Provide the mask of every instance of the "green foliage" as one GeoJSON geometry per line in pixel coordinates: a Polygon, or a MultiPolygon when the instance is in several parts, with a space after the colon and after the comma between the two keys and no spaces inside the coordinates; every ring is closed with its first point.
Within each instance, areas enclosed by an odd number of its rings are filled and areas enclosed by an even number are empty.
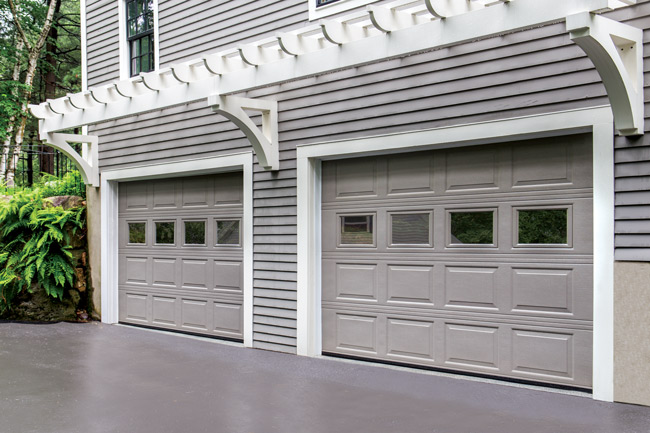
{"type": "Polygon", "coordinates": [[[34,188],[39,189],[42,197],[49,197],[69,195],[74,195],[86,198],[86,192],[84,183],[80,172],[76,171],[66,173],[61,179],[51,175],[44,174],[39,183],[34,188]]]}
{"type": "Polygon", "coordinates": [[[491,211],[487,212],[482,211],[478,212],[455,212],[451,213],[451,235],[456,238],[458,242],[452,243],[473,244],[494,244],[493,233],[493,221],[494,213],[491,211]]]}
{"type": "Polygon", "coordinates": [[[22,96],[26,90],[26,86],[18,82],[7,80],[5,81],[0,81],[0,142],[4,142],[8,137],[8,131],[11,118],[17,116],[21,113],[22,107],[25,101],[22,96]]]}
{"type": "Polygon", "coordinates": [[[38,283],[50,297],[62,299],[64,290],[72,286],[75,276],[69,237],[85,227],[85,208],[65,210],[59,207],[43,208],[43,197],[39,189],[16,192],[9,201],[0,203],[0,313],[11,307],[12,300],[20,293],[25,290],[31,291],[34,283],[38,283]]]}
{"type": "Polygon", "coordinates": [[[567,209],[541,209],[539,210],[521,210],[518,212],[519,224],[519,244],[567,244],[567,209]]]}

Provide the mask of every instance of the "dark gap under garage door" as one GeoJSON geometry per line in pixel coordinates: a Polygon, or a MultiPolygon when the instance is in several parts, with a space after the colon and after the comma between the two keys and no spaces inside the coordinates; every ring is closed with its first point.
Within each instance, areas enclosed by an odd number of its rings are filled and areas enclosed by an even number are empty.
{"type": "Polygon", "coordinates": [[[241,173],[227,173],[218,175],[119,183],[119,318],[120,322],[242,340],[242,314],[243,250],[241,225],[243,214],[241,173]]]}
{"type": "Polygon", "coordinates": [[[323,162],[322,245],[322,282],[323,352],[577,387],[590,388],[592,383],[593,250],[592,233],[592,140],[587,134],[566,137],[394,155],[323,162]]]}

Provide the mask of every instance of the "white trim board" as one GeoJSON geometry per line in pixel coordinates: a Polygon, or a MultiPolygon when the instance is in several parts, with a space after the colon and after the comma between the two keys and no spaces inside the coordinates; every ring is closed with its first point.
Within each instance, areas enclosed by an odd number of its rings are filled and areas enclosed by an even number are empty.
{"type": "Polygon", "coordinates": [[[613,303],[614,287],[613,276],[614,254],[614,184],[613,161],[614,132],[612,111],[608,105],[594,108],[567,111],[386,135],[303,145],[297,148],[298,279],[297,292],[297,354],[308,356],[320,356],[322,350],[321,292],[321,218],[320,214],[321,164],[322,160],[387,153],[405,152],[459,146],[484,144],[585,132],[592,132],[593,139],[594,209],[594,321],[593,354],[593,397],[598,400],[613,401],[613,303]]]}
{"type": "Polygon", "coordinates": [[[253,156],[252,152],[246,152],[221,156],[103,171],[101,175],[101,300],[102,322],[113,324],[119,322],[118,283],[118,203],[120,182],[164,178],[191,176],[232,171],[243,171],[243,272],[244,276],[243,299],[243,330],[245,347],[252,347],[253,343],[253,156]]]}

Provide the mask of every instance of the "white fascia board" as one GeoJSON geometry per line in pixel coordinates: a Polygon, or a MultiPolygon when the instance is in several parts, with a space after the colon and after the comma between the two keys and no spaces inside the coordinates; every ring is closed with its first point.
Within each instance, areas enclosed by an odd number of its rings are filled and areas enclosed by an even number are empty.
{"type": "MultiPolygon", "coordinates": [[[[90,124],[98,123],[204,99],[211,94],[229,95],[257,88],[309,77],[443,47],[564,20],[569,15],[585,11],[594,12],[611,9],[611,0],[517,0],[459,15],[339,45],[266,64],[248,68],[186,84],[175,85],[169,88],[114,102],[98,107],[54,116],[43,120],[41,132],[54,132],[90,124]]],[[[122,52],[127,47],[120,46],[122,52]]]]}

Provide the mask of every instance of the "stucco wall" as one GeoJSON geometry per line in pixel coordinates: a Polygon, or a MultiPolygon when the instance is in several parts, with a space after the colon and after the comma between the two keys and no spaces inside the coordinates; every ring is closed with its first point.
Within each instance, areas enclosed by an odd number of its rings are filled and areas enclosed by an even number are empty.
{"type": "Polygon", "coordinates": [[[101,282],[100,278],[101,256],[101,210],[100,189],[88,186],[86,187],[87,205],[87,229],[90,278],[90,289],[91,291],[89,301],[93,305],[88,307],[94,318],[99,319],[101,312],[101,282]]]}
{"type": "Polygon", "coordinates": [[[650,263],[634,262],[615,262],[615,344],[614,365],[615,369],[614,392],[614,397],[616,401],[650,406],[650,263]]]}

